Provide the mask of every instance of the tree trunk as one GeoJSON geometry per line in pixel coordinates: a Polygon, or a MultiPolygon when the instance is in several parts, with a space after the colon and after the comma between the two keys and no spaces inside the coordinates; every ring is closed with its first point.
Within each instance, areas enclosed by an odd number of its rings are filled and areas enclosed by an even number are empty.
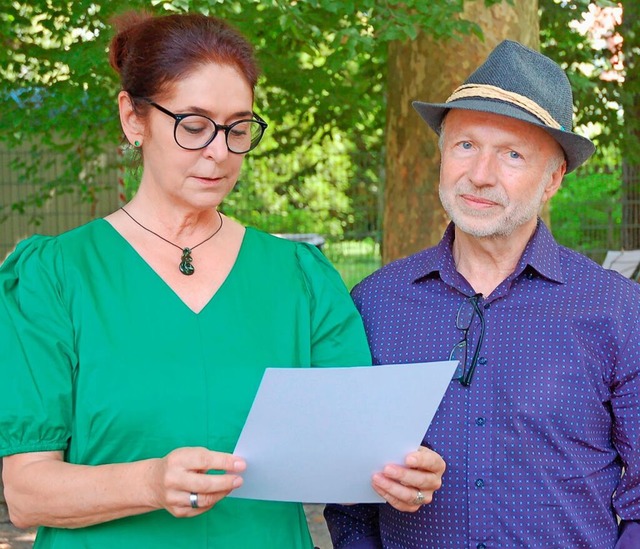
{"type": "Polygon", "coordinates": [[[383,263],[406,256],[438,242],[448,221],[446,214],[441,207],[438,195],[439,157],[437,138],[411,106],[411,101],[443,102],[485,59],[491,50],[503,39],[513,39],[535,49],[539,48],[538,0],[515,0],[512,5],[505,2],[487,9],[481,0],[466,3],[463,17],[479,25],[484,35],[483,43],[475,35],[439,42],[421,32],[415,41],[390,42],[388,60],[388,92],[386,142],[386,179],[383,230],[383,263]]]}

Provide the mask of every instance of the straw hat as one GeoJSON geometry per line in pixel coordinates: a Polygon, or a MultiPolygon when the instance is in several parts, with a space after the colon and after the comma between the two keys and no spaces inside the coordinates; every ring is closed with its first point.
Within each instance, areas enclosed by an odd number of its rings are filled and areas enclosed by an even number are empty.
{"type": "Polygon", "coordinates": [[[567,172],[571,172],[587,160],[596,150],[591,140],[572,132],[573,100],[571,88],[568,78],[560,66],[547,57],[514,41],[504,40],[490,54],[486,60],[444,103],[437,104],[414,101],[413,106],[420,115],[438,135],[444,118],[449,109],[463,109],[493,113],[521,120],[540,127],[549,133],[563,148],[567,161],[567,172]]]}

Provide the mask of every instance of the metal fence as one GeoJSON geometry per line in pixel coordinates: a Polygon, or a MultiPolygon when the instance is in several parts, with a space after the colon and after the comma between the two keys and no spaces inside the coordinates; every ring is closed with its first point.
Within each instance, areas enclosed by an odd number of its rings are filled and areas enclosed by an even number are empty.
{"type": "MultiPolygon", "coordinates": [[[[102,172],[95,186],[99,190],[94,193],[94,201],[89,202],[77,191],[61,193],[54,189],[48,190],[43,182],[57,180],[64,174],[63,167],[64,156],[53,154],[38,164],[37,170],[26,175],[23,168],[31,152],[27,150],[9,151],[0,149],[0,262],[15,246],[18,241],[35,233],[49,235],[59,234],[97,217],[101,217],[115,210],[122,200],[122,174],[116,167],[102,172]]],[[[349,233],[337,238],[323,236],[322,252],[336,265],[346,283],[350,287],[380,266],[379,234],[376,228],[378,219],[374,219],[361,231],[349,233]]],[[[256,221],[256,212],[238,212],[230,213],[242,222],[246,220],[256,221]]],[[[102,162],[108,166],[118,164],[117,151],[113,155],[102,162]]],[[[268,222],[258,225],[263,230],[269,231],[268,222]]]]}
{"type": "MultiPolygon", "coordinates": [[[[91,189],[83,188],[84,192],[70,191],[71,187],[82,188],[77,182],[64,182],[63,154],[51,154],[34,162],[33,152],[25,148],[21,150],[0,150],[0,262],[19,240],[36,233],[48,235],[59,234],[97,217],[101,217],[118,207],[118,168],[105,169],[100,176],[102,180],[94,182],[91,189]],[[46,184],[51,181],[57,181],[62,183],[59,189],[46,184]]],[[[117,166],[117,150],[110,157],[106,156],[97,160],[105,166],[117,166]]]]}
{"type": "MultiPolygon", "coordinates": [[[[552,199],[550,211],[552,231],[559,243],[583,253],[601,264],[608,250],[640,248],[640,195],[630,190],[640,187],[640,178],[637,172],[632,173],[627,168],[598,173],[577,173],[568,178],[557,196],[552,199]]],[[[52,190],[42,205],[32,204],[21,211],[12,206],[36,191],[38,185],[30,184],[15,166],[20,164],[20,154],[30,154],[24,151],[0,151],[0,261],[14,247],[17,241],[33,233],[57,234],[97,217],[105,215],[118,207],[120,172],[115,168],[102,173],[104,189],[95,195],[96,201],[89,204],[75,192],[59,194],[52,190]],[[38,219],[38,224],[33,224],[33,219],[38,219]]],[[[352,228],[340,238],[323,236],[322,250],[340,271],[349,288],[381,265],[380,250],[381,233],[380,208],[372,207],[364,228],[352,228]]],[[[52,159],[42,163],[42,168],[36,179],[40,181],[59,176],[59,161],[52,159]]],[[[243,222],[242,212],[235,216],[243,222]]]]}
{"type": "Polygon", "coordinates": [[[582,253],[602,264],[607,252],[615,250],[628,250],[640,248],[640,197],[637,191],[640,187],[640,171],[626,166],[621,168],[587,172],[583,171],[568,177],[560,191],[550,202],[551,225],[554,236],[559,243],[582,253]]]}

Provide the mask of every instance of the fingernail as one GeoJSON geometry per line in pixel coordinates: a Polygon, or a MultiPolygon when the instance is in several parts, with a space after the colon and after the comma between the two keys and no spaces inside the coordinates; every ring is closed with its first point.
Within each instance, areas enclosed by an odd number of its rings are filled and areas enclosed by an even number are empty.
{"type": "Polygon", "coordinates": [[[232,486],[234,487],[232,488],[237,488],[241,486],[243,484],[243,480],[242,477],[236,477],[233,481],[232,486]]]}
{"type": "Polygon", "coordinates": [[[401,470],[397,467],[393,465],[386,465],[383,470],[384,474],[390,477],[394,478],[398,476],[399,475],[401,470]]]}
{"type": "Polygon", "coordinates": [[[414,466],[418,465],[418,461],[416,457],[412,455],[411,455],[406,458],[406,464],[410,466],[414,466]]]}

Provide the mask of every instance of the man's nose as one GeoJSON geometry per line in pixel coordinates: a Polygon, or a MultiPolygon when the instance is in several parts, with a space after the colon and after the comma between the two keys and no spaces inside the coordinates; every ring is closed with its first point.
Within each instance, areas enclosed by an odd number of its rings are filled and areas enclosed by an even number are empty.
{"type": "Polygon", "coordinates": [[[497,181],[497,159],[495,158],[495,154],[490,151],[481,151],[476,155],[475,155],[469,167],[469,173],[468,175],[471,182],[478,187],[495,185],[497,181]]]}

